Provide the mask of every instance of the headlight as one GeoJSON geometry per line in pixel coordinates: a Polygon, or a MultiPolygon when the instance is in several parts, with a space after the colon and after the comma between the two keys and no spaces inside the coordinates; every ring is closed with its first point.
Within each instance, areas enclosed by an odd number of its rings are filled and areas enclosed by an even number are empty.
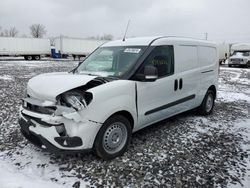
{"type": "Polygon", "coordinates": [[[67,92],[62,95],[63,100],[66,104],[68,106],[72,107],[76,110],[78,111],[84,109],[87,105],[85,100],[82,94],[77,92],[67,92]]]}

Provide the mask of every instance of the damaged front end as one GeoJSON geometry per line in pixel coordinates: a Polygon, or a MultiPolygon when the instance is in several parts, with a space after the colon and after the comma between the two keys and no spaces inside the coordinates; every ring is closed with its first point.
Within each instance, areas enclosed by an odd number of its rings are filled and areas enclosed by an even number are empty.
{"type": "Polygon", "coordinates": [[[20,108],[20,115],[19,122],[22,134],[30,141],[34,144],[42,148],[55,153],[80,152],[92,149],[96,134],[97,134],[102,124],[101,122],[97,122],[84,115],[88,110],[88,106],[93,99],[92,93],[85,91],[87,90],[107,82],[99,78],[95,78],[83,86],[78,87],[62,93],[56,96],[55,97],[56,101],[41,100],[28,95],[22,101],[22,105],[20,108]]]}

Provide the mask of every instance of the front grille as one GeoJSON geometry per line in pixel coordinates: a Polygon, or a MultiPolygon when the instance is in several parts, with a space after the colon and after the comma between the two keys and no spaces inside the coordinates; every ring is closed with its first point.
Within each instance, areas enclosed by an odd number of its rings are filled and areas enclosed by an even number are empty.
{"type": "Polygon", "coordinates": [[[232,64],[233,63],[237,63],[235,64],[243,62],[243,59],[231,59],[232,64]]]}
{"type": "Polygon", "coordinates": [[[45,107],[34,105],[30,103],[26,102],[23,102],[27,104],[24,105],[23,103],[23,108],[30,111],[39,113],[44,114],[51,115],[55,112],[56,108],[57,107],[45,107]]]}

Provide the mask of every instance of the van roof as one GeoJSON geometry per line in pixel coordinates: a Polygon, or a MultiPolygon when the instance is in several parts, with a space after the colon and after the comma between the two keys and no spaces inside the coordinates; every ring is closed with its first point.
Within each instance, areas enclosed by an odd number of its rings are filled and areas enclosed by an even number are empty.
{"type": "Polygon", "coordinates": [[[115,46],[148,46],[149,44],[153,45],[151,46],[164,45],[169,43],[174,44],[181,44],[179,43],[186,45],[203,45],[216,47],[216,43],[210,41],[204,40],[195,39],[191,38],[184,37],[168,36],[154,36],[152,37],[145,37],[127,38],[124,42],[122,39],[108,42],[103,44],[102,46],[104,47],[115,46]]]}

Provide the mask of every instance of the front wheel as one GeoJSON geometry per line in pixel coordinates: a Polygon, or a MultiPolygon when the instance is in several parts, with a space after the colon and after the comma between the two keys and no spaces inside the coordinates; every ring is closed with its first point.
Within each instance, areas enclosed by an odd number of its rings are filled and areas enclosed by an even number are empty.
{"type": "Polygon", "coordinates": [[[94,149],[97,155],[102,158],[106,160],[108,160],[114,158],[123,154],[127,149],[131,139],[132,132],[131,125],[128,119],[125,117],[121,115],[114,115],[105,121],[103,125],[100,129],[96,137],[94,145],[94,149]]]}
{"type": "Polygon", "coordinates": [[[215,97],[215,93],[211,90],[208,90],[205,96],[201,105],[198,109],[199,114],[204,115],[208,115],[212,113],[214,106],[215,97]]]}

